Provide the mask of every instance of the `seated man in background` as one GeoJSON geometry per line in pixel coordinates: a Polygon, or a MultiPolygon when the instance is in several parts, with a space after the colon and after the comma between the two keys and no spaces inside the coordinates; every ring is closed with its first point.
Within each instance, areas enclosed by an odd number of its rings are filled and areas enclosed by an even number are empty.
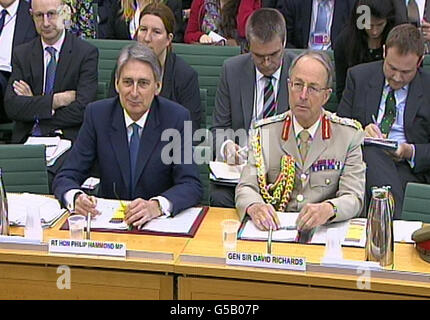
{"type": "Polygon", "coordinates": [[[375,62],[359,65],[349,69],[343,97],[337,109],[339,116],[350,117],[359,121],[365,129],[366,136],[394,139],[398,142],[398,149],[392,152],[388,152],[378,147],[368,145],[364,147],[364,159],[367,164],[366,179],[367,197],[370,201],[372,186],[381,186],[390,185],[395,201],[395,210],[394,217],[400,219],[405,189],[408,182],[430,183],[430,92],[429,88],[430,80],[430,73],[420,68],[423,59],[424,45],[422,34],[416,27],[410,24],[404,24],[394,27],[387,36],[384,55],[384,61],[375,62]]]}
{"type": "MultiPolygon", "coordinates": [[[[66,32],[64,22],[67,18],[65,12],[65,6],[61,0],[33,0],[31,12],[39,37],[29,42],[15,48],[12,60],[12,73],[7,88],[5,98],[5,109],[8,117],[16,122],[12,135],[12,143],[24,143],[29,136],[49,136],[60,135],[66,139],[74,141],[82,123],[85,106],[96,98],[98,84],[97,80],[98,52],[97,48],[71,34],[66,32]]],[[[48,168],[50,183],[66,157],[67,153],[57,159],[54,165],[48,168]]]]}
{"type": "Polygon", "coordinates": [[[339,117],[323,109],[331,94],[332,70],[330,59],[323,51],[305,51],[294,60],[290,68],[288,85],[290,111],[280,115],[256,123],[256,132],[251,139],[248,163],[245,167],[236,190],[236,206],[241,220],[247,213],[259,229],[266,230],[271,227],[276,230],[280,225],[275,211],[290,212],[300,212],[296,223],[298,230],[309,230],[323,224],[345,220],[359,215],[364,205],[365,167],[362,157],[361,145],[364,137],[360,124],[353,120],[339,117]]]}
{"type": "Polygon", "coordinates": [[[100,196],[106,198],[116,198],[132,200],[126,210],[126,223],[138,227],[150,220],[161,215],[174,215],[185,209],[198,204],[202,195],[202,190],[196,165],[191,161],[187,163],[184,159],[189,155],[184,155],[184,149],[191,150],[191,141],[184,141],[184,121],[190,121],[190,114],[185,108],[174,102],[158,96],[161,86],[161,67],[157,57],[151,49],[141,44],[137,43],[123,48],[118,58],[116,76],[116,87],[119,97],[102,100],[90,104],[86,107],[84,122],[69,157],[54,180],[54,190],[55,196],[77,214],[88,214],[97,215],[96,202],[80,190],[80,186],[89,175],[90,168],[97,160],[100,171],[100,196]],[[174,132],[173,142],[165,141],[162,135],[168,128],[174,132]],[[169,145],[173,144],[173,162],[169,155],[169,145]],[[189,144],[189,148],[183,148],[189,144]]]}
{"type": "Polygon", "coordinates": [[[11,59],[13,54],[14,48],[33,39],[37,36],[36,30],[31,16],[29,11],[30,7],[26,1],[22,0],[0,0],[0,41],[2,48],[0,51],[0,124],[11,121],[7,117],[3,105],[4,95],[12,69],[11,59]]]}
{"type": "MultiPolygon", "coordinates": [[[[248,143],[237,138],[243,131],[245,137],[255,121],[264,118],[285,112],[288,108],[288,93],[285,89],[287,85],[286,81],[289,67],[293,56],[285,52],[286,36],[285,22],[283,17],[277,10],[269,8],[262,8],[254,12],[247,21],[247,38],[250,48],[249,53],[229,58],[224,62],[216,94],[211,131],[214,138],[213,147],[216,152],[215,158],[220,161],[226,161],[230,164],[241,164],[246,158],[246,153],[241,153],[240,150],[248,143]],[[217,131],[221,131],[227,135],[218,135],[217,131]]],[[[211,206],[228,207],[234,207],[234,187],[225,187],[211,183],[210,199],[211,206]]]]}

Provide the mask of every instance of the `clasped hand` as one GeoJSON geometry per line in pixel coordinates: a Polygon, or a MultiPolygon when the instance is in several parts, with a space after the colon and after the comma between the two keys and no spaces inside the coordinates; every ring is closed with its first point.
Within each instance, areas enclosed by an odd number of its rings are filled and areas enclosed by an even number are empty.
{"type": "MultiPolygon", "coordinates": [[[[162,215],[159,205],[157,200],[146,200],[138,198],[129,203],[125,210],[125,222],[129,225],[133,225],[134,227],[138,227],[155,218],[162,215]]],[[[92,218],[96,217],[96,216],[101,214],[96,208],[97,203],[97,199],[93,196],[89,196],[83,193],[81,193],[77,198],[75,202],[75,214],[86,215],[90,213],[92,218]]]]}

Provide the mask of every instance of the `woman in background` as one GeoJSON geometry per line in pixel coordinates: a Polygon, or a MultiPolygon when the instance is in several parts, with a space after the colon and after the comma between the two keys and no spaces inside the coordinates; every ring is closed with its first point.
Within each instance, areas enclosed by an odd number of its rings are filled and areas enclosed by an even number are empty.
{"type": "MultiPolygon", "coordinates": [[[[161,3],[151,3],[144,8],[140,15],[140,23],[137,33],[137,41],[150,47],[156,54],[160,62],[162,69],[162,87],[159,95],[174,101],[180,104],[189,110],[191,116],[193,132],[200,128],[201,114],[201,104],[198,77],[197,72],[188,65],[183,59],[172,52],[172,46],[173,32],[175,25],[175,18],[171,10],[165,5],[161,3]]],[[[115,70],[113,70],[109,92],[109,96],[114,96],[117,94],[115,90],[115,70]]]]}
{"type": "Polygon", "coordinates": [[[246,42],[244,37],[240,37],[238,31],[238,26],[237,22],[239,18],[238,16],[240,1],[238,0],[195,0],[192,2],[190,16],[184,38],[184,43],[217,44],[237,46],[240,45],[243,52],[246,48],[246,42]],[[218,43],[209,35],[211,32],[215,33],[224,38],[227,39],[226,43],[218,43]]]}
{"type": "Polygon", "coordinates": [[[347,69],[358,64],[379,60],[383,59],[383,46],[389,32],[395,25],[395,10],[391,0],[357,0],[348,25],[338,36],[334,49],[334,53],[336,77],[336,95],[339,102],[341,100],[346,80],[347,69]],[[364,23],[362,10],[357,13],[358,6],[366,6],[370,8],[371,17],[370,22],[370,28],[367,29],[359,24],[364,23]]]}
{"type": "Polygon", "coordinates": [[[139,25],[140,12],[145,8],[145,6],[151,3],[164,3],[171,9],[174,14],[175,19],[174,42],[183,42],[182,21],[182,4],[181,0],[118,0],[113,2],[112,11],[112,15],[109,20],[106,38],[111,39],[135,39],[139,25]]]}

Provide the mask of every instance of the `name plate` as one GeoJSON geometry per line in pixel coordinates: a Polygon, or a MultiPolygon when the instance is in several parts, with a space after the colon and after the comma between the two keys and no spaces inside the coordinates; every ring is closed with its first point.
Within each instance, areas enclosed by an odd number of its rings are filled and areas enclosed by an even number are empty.
{"type": "Polygon", "coordinates": [[[126,246],[124,243],[112,242],[107,242],[91,240],[84,240],[62,239],[50,239],[49,242],[49,253],[61,253],[74,254],[97,255],[109,256],[122,257],[126,257],[126,246]]]}
{"type": "Polygon", "coordinates": [[[257,267],[279,269],[293,270],[298,271],[306,271],[306,257],[276,256],[278,255],[261,254],[249,253],[231,252],[227,252],[226,261],[227,266],[228,265],[242,266],[257,267]]]}

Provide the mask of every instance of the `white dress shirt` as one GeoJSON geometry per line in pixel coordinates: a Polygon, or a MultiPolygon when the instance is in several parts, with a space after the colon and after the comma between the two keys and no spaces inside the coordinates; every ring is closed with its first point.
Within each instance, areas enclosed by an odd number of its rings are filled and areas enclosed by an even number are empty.
{"type": "MultiPolygon", "coordinates": [[[[135,122],[139,127],[138,132],[140,137],[142,133],[149,113],[150,112],[146,112],[138,121],[133,121],[128,114],[124,108],[124,115],[125,123],[127,130],[127,135],[128,143],[130,143],[131,137],[133,132],[132,125],[135,122]]],[[[157,200],[161,208],[162,213],[166,216],[170,216],[173,209],[173,204],[166,198],[161,196],[157,196],[150,199],[151,200],[157,200]]],[[[73,201],[75,196],[77,192],[83,192],[79,189],[71,189],[65,193],[64,197],[64,201],[70,211],[74,211],[74,205],[73,201]]]]}
{"type": "MultiPolygon", "coordinates": [[[[11,60],[12,56],[13,40],[15,31],[16,19],[19,2],[18,0],[13,3],[6,9],[8,12],[5,17],[4,27],[0,36],[0,42],[1,46],[0,55],[0,70],[8,72],[12,72],[11,60]]],[[[5,8],[0,4],[0,13],[5,8]]]]}

